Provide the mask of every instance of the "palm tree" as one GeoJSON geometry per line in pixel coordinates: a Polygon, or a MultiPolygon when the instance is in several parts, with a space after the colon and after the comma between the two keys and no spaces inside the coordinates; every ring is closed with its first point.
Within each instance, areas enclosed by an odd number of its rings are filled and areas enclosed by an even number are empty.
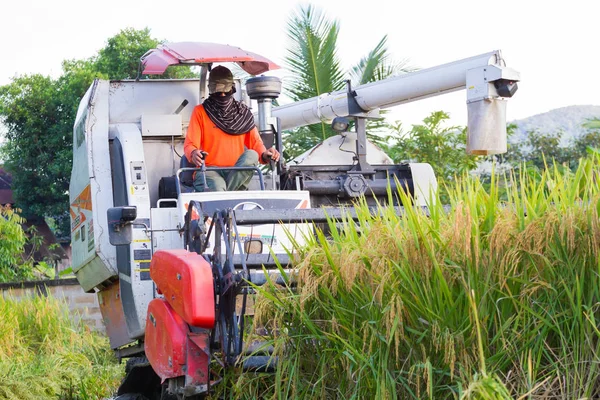
{"type": "MultiPolygon", "coordinates": [[[[326,93],[344,89],[348,78],[354,86],[386,78],[393,75],[413,70],[406,60],[396,64],[390,61],[387,49],[387,36],[383,37],[373,49],[346,73],[342,69],[337,53],[337,42],[339,30],[339,23],[328,19],[326,15],[312,5],[302,6],[289,18],[287,32],[290,43],[285,63],[292,76],[285,86],[287,96],[294,101],[300,101],[326,93]]],[[[286,158],[294,157],[335,134],[328,124],[320,123],[295,129],[283,135],[286,146],[286,158]]],[[[381,129],[384,121],[374,121],[369,124],[370,131],[381,129]]]]}

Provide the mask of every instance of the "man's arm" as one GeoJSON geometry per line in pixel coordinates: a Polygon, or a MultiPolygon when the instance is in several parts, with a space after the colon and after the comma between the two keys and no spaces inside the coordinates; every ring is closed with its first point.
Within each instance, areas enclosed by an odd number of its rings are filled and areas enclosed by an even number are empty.
{"type": "Polygon", "coordinates": [[[204,155],[201,151],[202,135],[202,125],[199,111],[198,113],[198,105],[193,111],[190,120],[184,144],[184,153],[189,162],[197,166],[201,165],[204,155]]]}
{"type": "Polygon", "coordinates": [[[254,150],[258,153],[259,157],[259,162],[262,164],[267,164],[271,160],[278,161],[280,156],[279,152],[273,147],[267,150],[264,145],[256,127],[249,132],[248,137],[248,143],[245,143],[247,147],[254,150]]]}

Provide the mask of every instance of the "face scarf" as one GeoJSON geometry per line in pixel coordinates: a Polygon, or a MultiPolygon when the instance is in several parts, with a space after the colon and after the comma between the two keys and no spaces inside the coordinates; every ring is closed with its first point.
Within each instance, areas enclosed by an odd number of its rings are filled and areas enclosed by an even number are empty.
{"type": "Polygon", "coordinates": [[[219,128],[225,132],[232,135],[238,135],[246,133],[252,129],[255,125],[254,116],[248,107],[244,104],[235,100],[231,93],[221,97],[219,92],[211,95],[203,102],[204,109],[211,121],[219,128]]]}

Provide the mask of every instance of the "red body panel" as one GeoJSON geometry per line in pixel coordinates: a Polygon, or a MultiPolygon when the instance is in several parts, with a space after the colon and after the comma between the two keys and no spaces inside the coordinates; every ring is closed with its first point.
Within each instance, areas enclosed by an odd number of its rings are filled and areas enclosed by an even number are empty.
{"type": "Polygon", "coordinates": [[[178,316],[164,299],[153,299],[149,304],[145,332],[145,353],[152,367],[157,374],[163,381],[168,378],[182,376],[184,373],[182,368],[185,364],[186,336],[188,332],[188,328],[184,321],[178,316]]]}
{"type": "Polygon", "coordinates": [[[158,290],[163,294],[165,299],[177,314],[186,322],[192,326],[209,329],[214,328],[215,318],[214,287],[211,266],[202,256],[182,249],[174,250],[159,250],[153,255],[150,267],[151,277],[156,284],[158,290]]]}
{"type": "Polygon", "coordinates": [[[257,54],[232,46],[212,43],[192,42],[181,42],[177,43],[166,43],[159,45],[157,49],[150,50],[142,58],[144,68],[142,74],[163,74],[169,65],[185,64],[189,65],[204,64],[219,62],[234,62],[251,75],[257,75],[267,71],[280,68],[277,64],[266,58],[257,54]]]}
{"type": "Polygon", "coordinates": [[[178,316],[170,305],[163,299],[156,299],[151,301],[148,307],[148,315],[146,323],[145,340],[145,353],[153,369],[163,382],[168,378],[185,377],[184,386],[198,389],[207,390],[209,381],[209,363],[210,359],[209,346],[210,331],[201,329],[197,332],[190,332],[188,325],[178,316]]]}

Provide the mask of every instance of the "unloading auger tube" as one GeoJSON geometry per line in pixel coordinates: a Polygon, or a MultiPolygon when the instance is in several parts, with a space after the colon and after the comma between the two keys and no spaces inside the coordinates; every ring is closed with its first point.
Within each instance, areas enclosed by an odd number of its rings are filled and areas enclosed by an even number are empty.
{"type": "MultiPolygon", "coordinates": [[[[283,106],[271,108],[272,101],[281,92],[281,83],[278,78],[263,76],[247,80],[247,94],[258,102],[257,125],[265,143],[275,143],[282,153],[281,131],[312,124],[333,121],[332,127],[341,126],[339,137],[333,137],[284,165],[280,162],[273,174],[273,187],[291,190],[305,190],[310,193],[312,207],[344,205],[363,195],[371,207],[387,199],[388,189],[395,194],[399,186],[411,195],[417,205],[425,205],[437,184],[430,165],[424,164],[394,164],[391,159],[373,158],[382,151],[366,140],[366,120],[378,117],[381,109],[463,89],[467,89],[468,130],[466,148],[469,153],[484,155],[506,153],[506,99],[513,96],[517,90],[518,72],[506,67],[499,50],[485,54],[355,87],[348,82],[346,90],[331,93],[283,106]],[[348,121],[344,117],[354,118],[354,132],[347,132],[348,121]],[[348,144],[353,142],[356,146],[348,148],[348,144]]],[[[398,198],[393,198],[394,205],[399,205],[398,198]]]]}
{"type": "Polygon", "coordinates": [[[501,100],[512,97],[516,92],[520,74],[507,66],[499,50],[476,56],[355,87],[352,92],[342,91],[330,93],[302,101],[277,107],[272,110],[272,116],[279,119],[281,129],[286,130],[321,122],[330,122],[336,117],[342,117],[354,114],[348,97],[353,98],[360,109],[365,113],[460,90],[467,90],[468,122],[469,140],[467,144],[468,151],[486,154],[502,153],[506,151],[506,128],[505,105],[501,100]]]}

